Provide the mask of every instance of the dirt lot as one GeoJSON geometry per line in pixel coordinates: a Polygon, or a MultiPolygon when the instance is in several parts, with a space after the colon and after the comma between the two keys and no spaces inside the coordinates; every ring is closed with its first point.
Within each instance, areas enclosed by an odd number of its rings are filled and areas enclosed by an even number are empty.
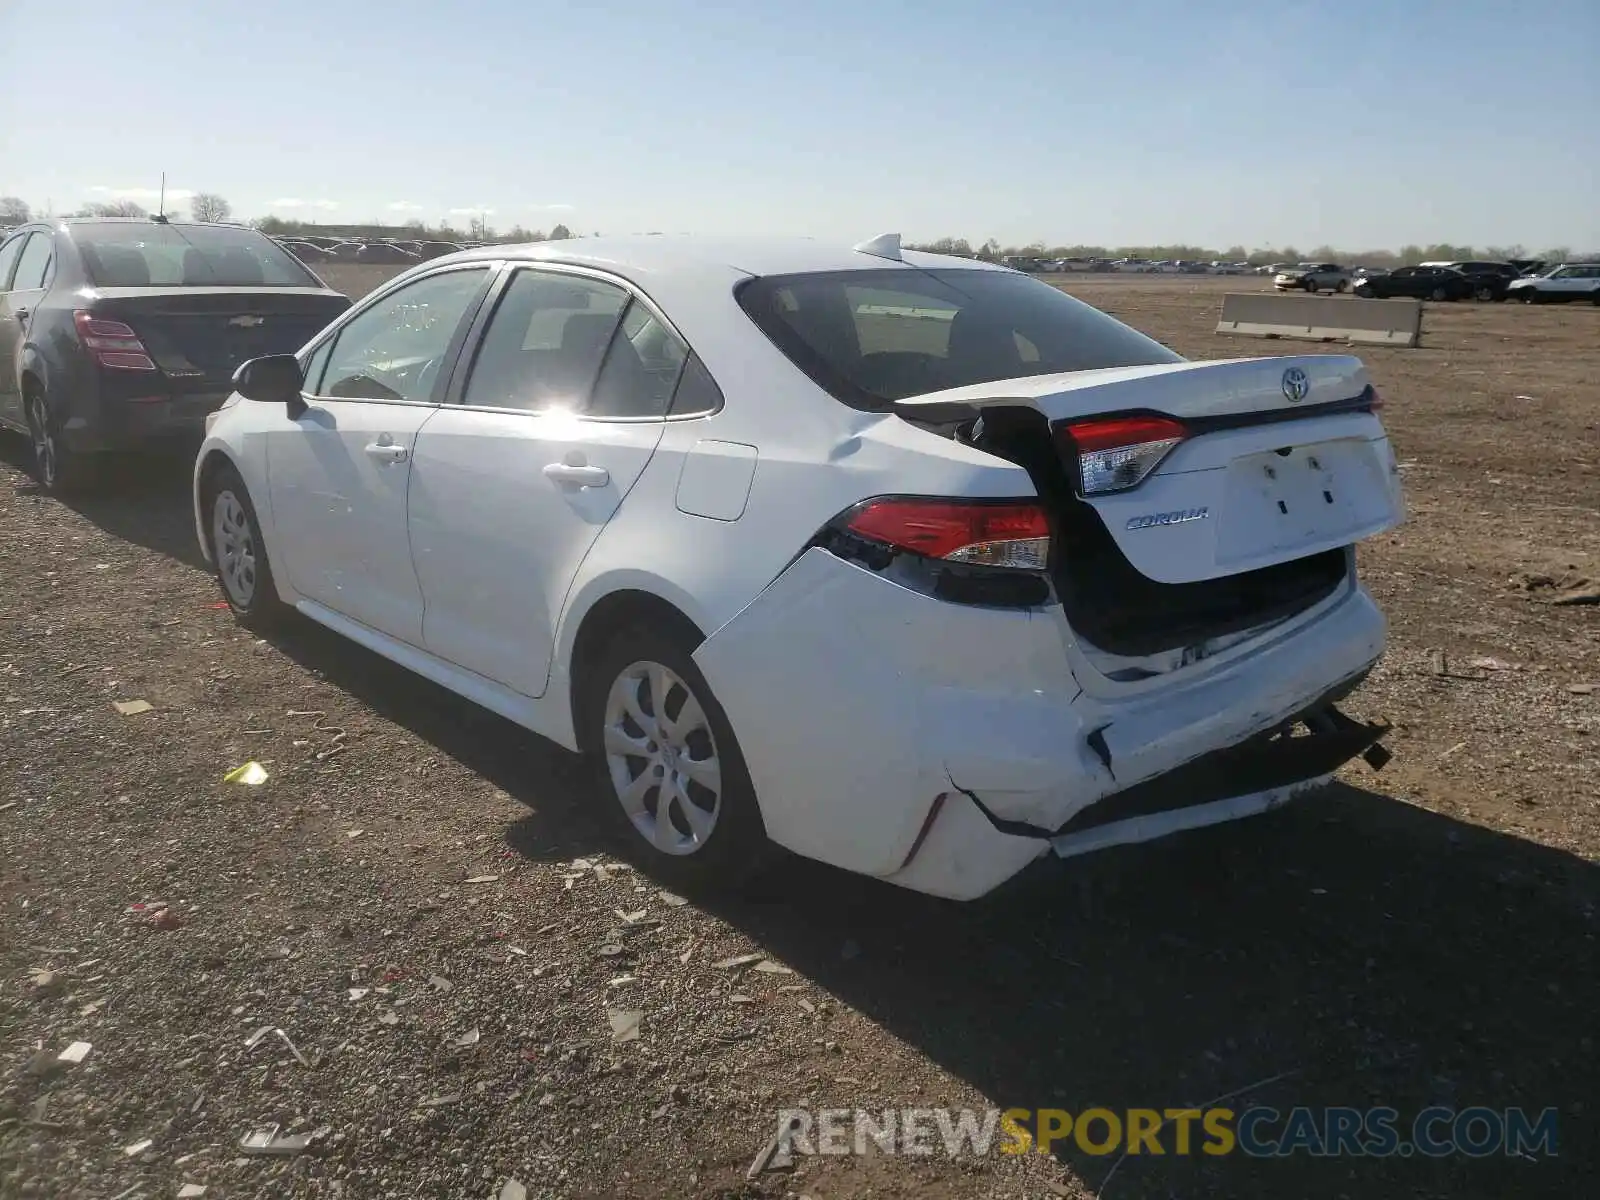
{"type": "MultiPolygon", "coordinates": [[[[1429,309],[1425,349],[1367,351],[1406,470],[1410,523],[1363,554],[1366,577],[1393,620],[1392,653],[1350,708],[1397,722],[1394,764],[1276,815],[1158,845],[1040,867],[986,902],[954,907],[797,862],[758,901],[680,904],[614,862],[586,814],[591,801],[569,757],[311,626],[266,644],[236,629],[196,556],[183,464],[147,466],[120,495],[63,505],[33,492],[22,444],[0,445],[0,1197],[171,1198],[189,1181],[216,1197],[495,1197],[508,1177],[547,1197],[1349,1197],[1576,1196],[1593,1165],[1600,768],[1599,607],[1549,603],[1600,574],[1600,310],[1450,305],[1429,309]],[[747,1183],[744,1172],[784,1106],[1173,1107],[1223,1096],[1247,1104],[1560,1108],[1557,1160],[1099,1158],[1079,1151],[968,1161],[813,1159],[747,1183]],[[294,1158],[243,1157],[238,1139],[263,1123],[322,1135],[294,1158]],[[258,789],[223,784],[224,772],[253,758],[271,773],[258,789]],[[637,1040],[615,1040],[607,1009],[643,1012],[637,1040]],[[755,952],[793,973],[716,965],[755,952]],[[94,1046],[80,1066],[50,1063],[76,1039],[94,1046]],[[135,698],[154,708],[124,717],[112,705],[135,698]]],[[[1219,293],[1255,280],[1097,279],[1070,288],[1194,357],[1265,353],[1277,347],[1212,336],[1219,293]]]]}

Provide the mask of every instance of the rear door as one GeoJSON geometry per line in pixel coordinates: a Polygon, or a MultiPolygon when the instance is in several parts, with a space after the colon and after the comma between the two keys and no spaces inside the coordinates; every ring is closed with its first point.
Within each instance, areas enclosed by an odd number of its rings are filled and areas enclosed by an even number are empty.
{"type": "Polygon", "coordinates": [[[1374,395],[1360,359],[1351,356],[1315,355],[1137,367],[1000,381],[898,401],[896,411],[915,419],[947,419],[989,406],[1031,407],[1044,414],[1076,492],[1097,512],[1123,555],[1142,575],[1161,583],[1187,583],[1236,574],[1355,543],[1398,524],[1403,516],[1395,457],[1374,408],[1374,395]],[[1155,462],[1144,476],[1128,467],[1155,462]]]}
{"type": "Polygon", "coordinates": [[[0,423],[20,427],[24,424],[21,406],[18,353],[20,348],[22,327],[12,309],[10,293],[11,280],[23,249],[32,234],[25,230],[13,235],[0,246],[0,423]]]}
{"type": "MultiPolygon", "coordinates": [[[[31,235],[19,254],[9,290],[6,294],[5,329],[0,334],[0,340],[9,341],[10,373],[14,378],[27,342],[33,314],[47,293],[55,271],[54,234],[36,229],[31,235]]],[[[0,416],[9,424],[23,421],[20,386],[13,377],[9,392],[0,398],[0,416]]]]}
{"type": "Polygon", "coordinates": [[[632,488],[654,452],[687,351],[661,315],[617,280],[586,272],[525,268],[512,272],[462,360],[451,398],[418,438],[408,507],[411,544],[425,605],[422,641],[429,652],[529,697],[542,696],[547,686],[555,627],[574,576],[596,538],[632,488]]]}
{"type": "Polygon", "coordinates": [[[307,410],[296,420],[285,415],[267,430],[269,491],[274,533],[273,562],[297,593],[346,617],[412,645],[421,645],[422,599],[406,527],[406,501],[418,431],[433,415],[467,328],[488,287],[495,265],[486,263],[434,272],[379,296],[335,330],[328,346],[318,346],[308,359],[307,410]]]}

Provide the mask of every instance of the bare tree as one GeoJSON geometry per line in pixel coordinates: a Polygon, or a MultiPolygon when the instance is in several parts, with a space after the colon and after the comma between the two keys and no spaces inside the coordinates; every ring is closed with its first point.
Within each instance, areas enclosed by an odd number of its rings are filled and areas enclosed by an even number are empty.
{"type": "Polygon", "coordinates": [[[195,221],[205,223],[227,222],[231,216],[231,204],[220,195],[209,193],[197,193],[190,201],[191,216],[195,221]]]}
{"type": "Polygon", "coordinates": [[[148,211],[133,201],[124,200],[108,203],[98,203],[86,205],[85,211],[88,215],[96,217],[145,217],[149,215],[148,211]]]}
{"type": "Polygon", "coordinates": [[[31,210],[29,205],[20,198],[12,196],[0,197],[0,223],[12,225],[27,223],[31,218],[31,210]]]}

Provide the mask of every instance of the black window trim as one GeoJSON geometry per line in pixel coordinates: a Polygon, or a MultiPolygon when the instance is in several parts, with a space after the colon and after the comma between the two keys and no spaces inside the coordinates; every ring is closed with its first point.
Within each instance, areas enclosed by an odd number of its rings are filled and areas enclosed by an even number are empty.
{"type": "Polygon", "coordinates": [[[471,260],[465,262],[448,264],[414,273],[408,270],[369,294],[336,319],[296,355],[303,372],[324,344],[333,347],[349,323],[401,290],[430,278],[454,272],[472,270],[482,271],[485,277],[464,313],[444,352],[450,368],[439,372],[430,399],[410,400],[373,397],[338,397],[302,392],[303,398],[310,402],[356,403],[412,406],[434,408],[442,406],[448,381],[454,376],[468,332],[473,328],[497,277],[497,269],[504,264],[499,260],[471,260]]]}
{"type": "MultiPolygon", "coordinates": [[[[632,304],[639,304],[686,348],[687,352],[665,414],[649,416],[595,416],[584,409],[571,414],[572,419],[599,424],[642,424],[702,419],[721,411],[725,404],[724,393],[702,358],[700,362],[717,393],[717,404],[712,408],[686,413],[673,412],[677,391],[691,360],[699,358],[692,344],[645,291],[626,279],[609,272],[575,264],[525,259],[501,261],[499,277],[480,305],[451,374],[442,404],[459,410],[541,417],[546,410],[465,404],[461,402],[490,322],[503,296],[517,273],[529,270],[587,278],[620,288],[629,299],[619,311],[612,341],[632,304]]],[[[609,340],[583,404],[591,402],[593,388],[612,346],[609,340]]]]}

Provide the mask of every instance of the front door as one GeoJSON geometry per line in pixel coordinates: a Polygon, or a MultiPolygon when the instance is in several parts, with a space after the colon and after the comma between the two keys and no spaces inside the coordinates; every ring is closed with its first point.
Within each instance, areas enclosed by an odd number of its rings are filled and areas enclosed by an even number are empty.
{"type": "Polygon", "coordinates": [[[0,424],[25,429],[26,423],[19,381],[22,349],[25,343],[32,309],[44,294],[41,283],[51,257],[52,238],[48,233],[23,231],[12,236],[0,249],[0,424]]]}
{"type": "Polygon", "coordinates": [[[438,410],[436,402],[459,348],[460,337],[486,290],[493,267],[485,264],[425,276],[365,306],[333,333],[330,348],[317,347],[308,358],[307,409],[296,421],[285,415],[268,436],[269,491],[275,534],[273,550],[276,566],[299,595],[391,637],[421,646],[422,597],[411,555],[406,522],[406,502],[418,432],[438,410]]]}
{"type": "Polygon", "coordinates": [[[687,350],[648,307],[616,283],[586,275],[525,268],[512,275],[464,372],[449,403],[427,424],[418,440],[409,503],[412,549],[425,600],[424,645],[430,652],[530,697],[539,697],[547,686],[555,628],[573,580],[589,550],[653,455],[687,350]]]}

